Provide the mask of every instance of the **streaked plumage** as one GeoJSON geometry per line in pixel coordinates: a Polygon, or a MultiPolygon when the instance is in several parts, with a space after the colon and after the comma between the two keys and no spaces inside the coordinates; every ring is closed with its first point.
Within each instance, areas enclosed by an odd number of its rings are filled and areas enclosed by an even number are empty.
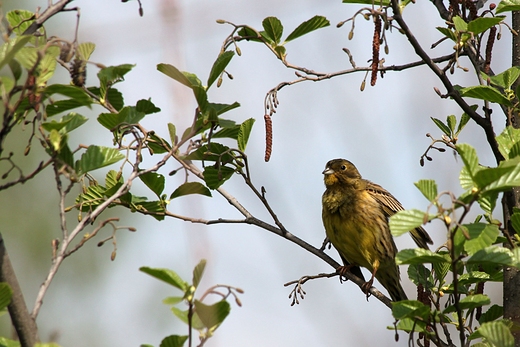
{"type": "MultiPolygon", "coordinates": [[[[328,162],[323,172],[326,190],[322,198],[323,209],[322,214],[323,221],[327,236],[340,255],[348,269],[357,275],[361,273],[359,266],[367,268],[372,274],[371,279],[362,287],[366,293],[372,285],[374,277],[385,287],[394,301],[405,300],[407,297],[400,283],[399,269],[395,263],[396,247],[388,226],[388,218],[398,211],[403,210],[403,206],[386,190],[380,186],[362,178],[355,166],[346,159],[335,159],[328,162]]],[[[433,243],[429,236],[423,228],[417,228],[409,232],[419,247],[428,249],[427,243],[433,243]]]]}

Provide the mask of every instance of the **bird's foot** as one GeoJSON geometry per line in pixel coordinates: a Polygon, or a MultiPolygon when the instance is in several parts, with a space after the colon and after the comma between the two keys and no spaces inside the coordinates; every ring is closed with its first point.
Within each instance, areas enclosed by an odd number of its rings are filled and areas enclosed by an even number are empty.
{"type": "Polygon", "coordinates": [[[373,284],[373,278],[370,279],[370,280],[364,283],[361,287],[362,290],[366,295],[367,302],[371,294],[369,291],[373,284]]]}
{"type": "Polygon", "coordinates": [[[348,278],[346,277],[346,273],[350,272],[350,270],[355,266],[351,264],[347,265],[339,266],[336,270],[336,271],[340,276],[340,283],[342,283],[344,281],[348,281],[348,278]]]}

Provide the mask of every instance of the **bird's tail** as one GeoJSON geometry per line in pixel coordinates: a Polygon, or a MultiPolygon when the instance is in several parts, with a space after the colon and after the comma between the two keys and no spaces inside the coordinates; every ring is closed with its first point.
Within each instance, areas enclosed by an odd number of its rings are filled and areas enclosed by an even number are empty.
{"type": "Polygon", "coordinates": [[[392,300],[395,301],[408,300],[407,296],[402,287],[400,281],[399,269],[396,265],[385,268],[381,268],[377,271],[376,276],[377,279],[381,284],[388,292],[392,300]]]}

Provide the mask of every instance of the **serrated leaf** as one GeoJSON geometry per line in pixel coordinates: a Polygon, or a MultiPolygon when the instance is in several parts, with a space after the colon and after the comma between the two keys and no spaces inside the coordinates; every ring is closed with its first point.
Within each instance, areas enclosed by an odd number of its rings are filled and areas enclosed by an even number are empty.
{"type": "Polygon", "coordinates": [[[311,32],[318,29],[326,27],[330,25],[330,21],[322,16],[317,15],[302,23],[295,29],[291,32],[285,40],[285,44],[286,43],[295,39],[311,32]]]}
{"type": "Polygon", "coordinates": [[[188,336],[171,335],[166,337],[161,341],[160,346],[161,347],[180,347],[184,346],[185,341],[188,339],[188,336]]]}
{"type": "Polygon", "coordinates": [[[151,100],[141,99],[136,104],[136,109],[138,112],[142,112],[147,115],[150,114],[156,113],[161,111],[161,109],[155,106],[151,100]]]}
{"type": "Polygon", "coordinates": [[[77,52],[78,53],[82,60],[89,60],[91,55],[94,51],[96,46],[94,43],[90,42],[86,42],[79,44],[77,48],[77,52]]]}
{"type": "Polygon", "coordinates": [[[221,324],[230,312],[230,305],[226,300],[222,300],[212,305],[207,305],[203,303],[198,300],[195,300],[195,308],[198,315],[205,327],[209,329],[213,329],[217,326],[221,324]]]}
{"type": "MultiPolygon", "coordinates": [[[[156,201],[136,201],[141,199],[132,195],[132,212],[136,211],[140,211],[148,213],[158,221],[164,220],[165,207],[164,202],[160,200],[156,201]]],[[[143,200],[146,199],[144,196],[143,200]]]]}
{"type": "Polygon", "coordinates": [[[109,130],[115,131],[120,124],[137,124],[145,117],[145,113],[137,111],[137,108],[132,106],[126,106],[121,109],[118,113],[103,113],[99,115],[97,119],[99,123],[109,130]]]}
{"type": "Polygon", "coordinates": [[[464,165],[464,168],[463,166],[459,175],[459,181],[462,188],[466,190],[472,189],[474,186],[473,180],[467,168],[464,165]]]}
{"type": "Polygon", "coordinates": [[[207,186],[211,189],[216,189],[219,187],[234,174],[235,170],[231,168],[224,166],[219,167],[221,168],[209,167],[205,167],[203,174],[207,186]]]}
{"type": "Polygon", "coordinates": [[[186,182],[180,186],[170,195],[170,199],[173,199],[182,196],[192,194],[198,194],[207,196],[211,197],[212,195],[210,191],[207,187],[202,184],[198,182],[186,182]]]}
{"type": "Polygon", "coordinates": [[[497,16],[493,17],[480,17],[473,20],[468,23],[468,31],[473,32],[474,35],[477,35],[481,33],[502,22],[505,18],[504,16],[497,16]]]}
{"type": "Polygon", "coordinates": [[[206,264],[206,260],[204,259],[202,259],[196,266],[193,271],[193,285],[196,289],[197,288],[203,275],[206,264]]]}
{"type": "Polygon", "coordinates": [[[415,318],[421,317],[423,321],[427,321],[430,314],[430,310],[427,306],[420,302],[415,300],[404,300],[392,304],[392,314],[397,320],[408,318],[412,318],[417,319],[415,318]]]}
{"type": "Polygon", "coordinates": [[[408,232],[420,226],[426,222],[432,220],[435,216],[416,209],[412,209],[410,210],[398,211],[397,213],[390,217],[389,224],[392,235],[396,237],[408,232]]]}
{"type": "MultiPolygon", "coordinates": [[[[104,97],[115,109],[119,111],[123,108],[124,104],[124,99],[122,93],[118,90],[114,88],[110,88],[104,91],[105,94],[104,97]]],[[[88,90],[99,97],[102,97],[100,88],[94,87],[89,87],[88,90]]]]}
{"type": "Polygon", "coordinates": [[[512,334],[509,327],[502,321],[494,321],[492,322],[487,322],[481,325],[477,330],[477,331],[470,335],[469,339],[484,337],[488,343],[489,343],[493,346],[508,347],[514,347],[515,342],[512,334]]]}
{"type": "Polygon", "coordinates": [[[456,146],[457,153],[459,154],[466,168],[468,173],[473,180],[476,173],[478,169],[478,157],[475,149],[471,146],[467,144],[461,144],[456,146]]]}
{"type": "Polygon", "coordinates": [[[464,97],[469,97],[484,100],[491,102],[497,103],[502,105],[511,106],[510,100],[502,94],[495,88],[490,86],[484,85],[474,86],[459,89],[459,93],[464,97]]]}
{"type": "Polygon", "coordinates": [[[497,14],[504,12],[515,11],[519,11],[520,9],[520,1],[516,0],[503,0],[498,3],[495,12],[497,14]]]}
{"type": "Polygon", "coordinates": [[[440,120],[436,118],[432,117],[430,117],[440,130],[449,137],[451,136],[451,132],[449,127],[446,125],[440,120]]]}
{"type": "Polygon", "coordinates": [[[268,38],[277,45],[278,44],[280,43],[281,37],[283,33],[283,26],[279,19],[275,17],[267,17],[262,21],[262,25],[268,38]]]}
{"type": "Polygon", "coordinates": [[[76,204],[80,205],[79,209],[84,212],[88,212],[88,211],[93,209],[99,205],[104,201],[105,193],[106,189],[102,186],[98,185],[92,185],[87,187],[87,190],[76,198],[76,204]]]}
{"type": "Polygon", "coordinates": [[[496,140],[498,144],[500,151],[504,158],[508,158],[512,159],[514,157],[509,155],[512,148],[515,144],[520,143],[520,129],[516,129],[511,126],[507,126],[501,133],[500,135],[496,136],[496,140]]]}
{"type": "Polygon", "coordinates": [[[76,170],[79,174],[83,174],[117,162],[123,159],[125,156],[116,149],[107,147],[91,145],[87,148],[86,152],[82,155],[80,159],[76,164],[76,170]]]}
{"type": "Polygon", "coordinates": [[[135,64],[122,64],[115,66],[110,66],[103,68],[99,71],[97,75],[100,81],[104,83],[114,84],[120,81],[124,80],[124,76],[135,67],[135,64]]]}
{"type": "Polygon", "coordinates": [[[454,25],[456,30],[460,32],[469,30],[468,29],[468,24],[459,16],[454,16],[452,19],[454,25]]]}
{"type": "Polygon", "coordinates": [[[232,51],[225,51],[217,57],[217,58],[213,64],[212,68],[209,75],[207,83],[207,88],[209,88],[221,74],[225,69],[233,57],[235,53],[232,51]]]}
{"type": "Polygon", "coordinates": [[[512,252],[506,248],[498,246],[491,246],[484,249],[480,250],[467,259],[466,264],[477,264],[484,263],[497,265],[510,266],[514,266],[514,257],[512,252]]]}
{"type": "Polygon", "coordinates": [[[408,249],[402,250],[397,254],[396,258],[396,262],[398,265],[409,264],[440,263],[451,263],[449,256],[446,254],[441,254],[433,252],[432,251],[420,248],[415,249],[408,249]]]}
{"type": "Polygon", "coordinates": [[[234,159],[229,153],[230,148],[219,143],[213,142],[208,145],[202,146],[195,151],[189,154],[185,159],[194,160],[201,160],[218,162],[223,163],[228,163],[233,161],[234,159]]]}
{"type": "Polygon", "coordinates": [[[118,172],[114,170],[110,170],[107,174],[105,178],[105,186],[106,190],[105,194],[109,197],[113,195],[120,187],[123,183],[124,181],[122,176],[118,172]]]}
{"type": "Polygon", "coordinates": [[[484,169],[475,176],[475,182],[482,188],[482,193],[502,192],[514,187],[520,186],[520,157],[516,157],[513,159],[508,159],[501,162],[497,168],[484,169]]]}
{"type": "Polygon", "coordinates": [[[185,293],[189,286],[186,282],[185,283],[182,279],[177,273],[172,270],[163,268],[140,267],[139,270],[155,278],[163,281],[179,289],[185,293]]]}
{"type": "Polygon", "coordinates": [[[470,272],[462,274],[459,278],[458,280],[460,285],[465,285],[477,283],[481,282],[485,282],[491,280],[491,276],[488,274],[484,272],[478,271],[470,271],[470,272]]]}
{"type": "Polygon", "coordinates": [[[438,195],[436,182],[433,180],[419,180],[418,182],[414,183],[415,185],[428,200],[431,201],[435,200],[437,196],[438,195]]]}
{"type": "Polygon", "coordinates": [[[240,126],[238,134],[237,142],[239,150],[243,152],[245,151],[253,125],[255,121],[255,119],[251,118],[246,120],[240,125],[240,126]]]}
{"type": "Polygon", "coordinates": [[[479,323],[482,324],[486,322],[494,321],[495,320],[503,316],[503,307],[495,304],[490,307],[487,311],[483,313],[479,319],[479,323]]]}
{"type": "Polygon", "coordinates": [[[498,226],[490,224],[478,223],[474,223],[468,224],[461,225],[466,231],[470,238],[464,244],[464,248],[469,255],[473,254],[480,250],[492,245],[496,240],[500,232],[499,231],[498,226]]]}
{"type": "MultiPolygon", "coordinates": [[[[481,294],[476,294],[474,295],[470,295],[463,298],[459,301],[459,308],[462,310],[468,310],[477,308],[485,305],[489,305],[491,301],[487,295],[481,294]]],[[[455,305],[450,305],[442,312],[445,314],[458,311],[455,305]]]]}
{"type": "MultiPolygon", "coordinates": [[[[21,49],[30,41],[33,36],[19,36],[3,44],[0,48],[0,69],[4,67],[5,65],[10,63],[21,49]]],[[[35,65],[33,64],[31,67],[35,65]]]]}
{"type": "Polygon", "coordinates": [[[144,184],[149,188],[159,197],[160,197],[164,189],[165,185],[165,178],[163,175],[153,172],[148,172],[146,173],[139,176],[139,177],[144,184]]]}
{"type": "Polygon", "coordinates": [[[42,123],[42,126],[45,130],[50,131],[54,129],[58,131],[63,129],[63,133],[68,133],[82,125],[89,120],[87,118],[74,112],[72,112],[62,118],[58,121],[54,120],[47,122],[42,123]]]}
{"type": "Polygon", "coordinates": [[[421,283],[426,290],[432,289],[434,285],[430,270],[426,268],[423,264],[413,264],[409,265],[407,273],[410,280],[417,286],[421,283]]]}

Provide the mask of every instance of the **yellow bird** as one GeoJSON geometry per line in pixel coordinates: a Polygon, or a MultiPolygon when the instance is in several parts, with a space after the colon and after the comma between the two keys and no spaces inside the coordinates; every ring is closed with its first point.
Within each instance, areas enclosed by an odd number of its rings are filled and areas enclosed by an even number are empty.
{"type": "MultiPolygon", "coordinates": [[[[337,270],[341,272],[349,271],[363,279],[359,266],[367,268],[373,276],[361,287],[367,295],[375,277],[384,286],[393,301],[407,300],[407,297],[400,283],[400,276],[399,269],[395,262],[397,249],[390,231],[388,223],[389,217],[399,211],[404,209],[400,202],[386,190],[380,186],[362,178],[357,169],[350,161],[343,159],[335,159],[328,162],[323,172],[326,189],[322,198],[322,217],[327,237],[340,254],[345,265],[337,270]]],[[[433,243],[430,237],[422,226],[410,231],[413,239],[419,247],[428,249],[428,245],[433,243]]]]}

